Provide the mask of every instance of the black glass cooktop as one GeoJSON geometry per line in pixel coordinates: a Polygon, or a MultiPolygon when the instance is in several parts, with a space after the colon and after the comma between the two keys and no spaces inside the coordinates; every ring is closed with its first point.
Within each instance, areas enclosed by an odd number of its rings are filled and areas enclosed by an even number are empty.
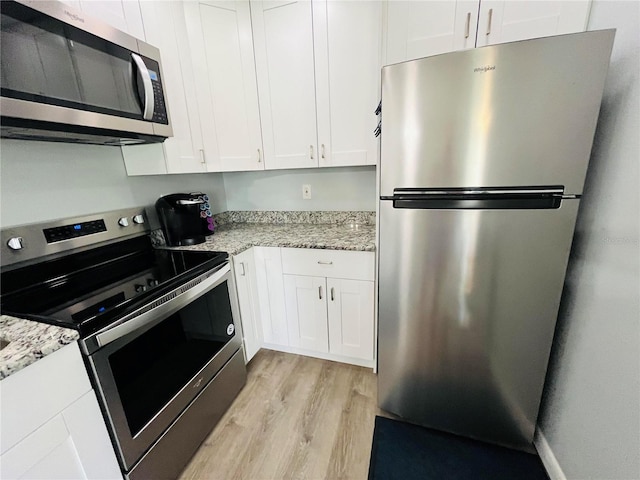
{"type": "Polygon", "coordinates": [[[1,283],[0,308],[3,314],[33,319],[79,330],[82,337],[100,329],[150,301],[176,288],[201,274],[226,262],[228,257],[226,252],[177,251],[153,249],[147,236],[143,236],[1,273],[1,283]]]}

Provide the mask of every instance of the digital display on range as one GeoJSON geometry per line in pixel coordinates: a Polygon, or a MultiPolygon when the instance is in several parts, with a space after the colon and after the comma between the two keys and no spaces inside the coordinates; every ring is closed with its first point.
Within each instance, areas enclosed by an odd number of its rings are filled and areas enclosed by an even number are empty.
{"type": "Polygon", "coordinates": [[[104,220],[94,220],[96,221],[83,222],[83,223],[68,225],[46,229],[43,230],[47,243],[53,243],[73,238],[103,232],[107,230],[104,220]]]}

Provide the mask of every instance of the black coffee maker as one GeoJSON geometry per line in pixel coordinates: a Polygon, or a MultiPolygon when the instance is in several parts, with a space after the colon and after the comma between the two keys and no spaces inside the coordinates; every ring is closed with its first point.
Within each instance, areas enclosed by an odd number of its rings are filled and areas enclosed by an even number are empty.
{"type": "Polygon", "coordinates": [[[210,208],[209,197],[201,192],[193,193],[178,193],[162,196],[156,201],[155,206],[164,236],[168,246],[186,246],[202,243],[206,240],[205,236],[214,233],[215,228],[210,208]]]}

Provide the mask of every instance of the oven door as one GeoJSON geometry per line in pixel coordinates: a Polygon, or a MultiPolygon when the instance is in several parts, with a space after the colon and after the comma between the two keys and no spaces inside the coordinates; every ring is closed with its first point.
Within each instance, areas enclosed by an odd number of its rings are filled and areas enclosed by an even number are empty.
{"type": "Polygon", "coordinates": [[[239,320],[233,277],[228,263],[180,295],[172,293],[154,302],[154,308],[112,328],[97,333],[93,338],[101,348],[89,356],[89,363],[96,382],[99,397],[106,411],[107,420],[113,435],[123,468],[129,471],[142,456],[209,382],[241,346],[241,332],[235,330],[239,320]]]}

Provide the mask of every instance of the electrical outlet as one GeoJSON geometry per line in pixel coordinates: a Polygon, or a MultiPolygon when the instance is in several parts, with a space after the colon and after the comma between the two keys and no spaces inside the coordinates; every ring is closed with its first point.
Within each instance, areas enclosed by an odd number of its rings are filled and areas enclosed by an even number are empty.
{"type": "Polygon", "coordinates": [[[302,198],[305,199],[311,199],[311,185],[307,184],[303,184],[302,187],[302,198]]]}

